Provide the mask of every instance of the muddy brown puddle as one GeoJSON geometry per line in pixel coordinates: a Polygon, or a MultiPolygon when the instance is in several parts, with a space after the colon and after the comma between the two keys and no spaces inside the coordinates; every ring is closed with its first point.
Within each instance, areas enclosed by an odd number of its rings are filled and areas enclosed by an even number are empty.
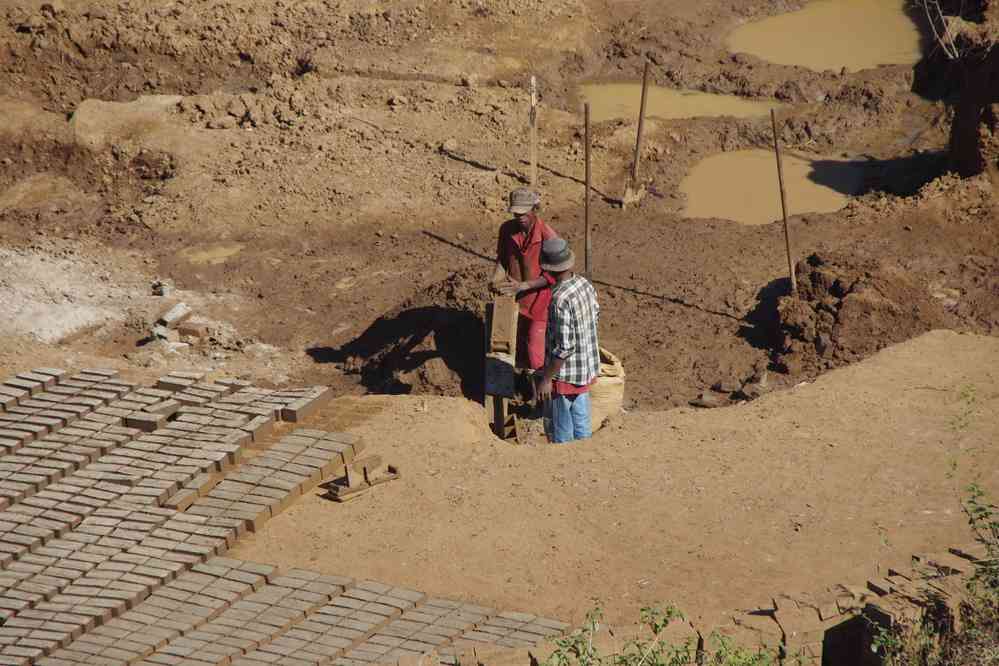
{"type": "MultiPolygon", "coordinates": [[[[782,218],[775,159],[772,151],[754,149],[729,152],[711,156],[698,163],[681,183],[680,190],[688,197],[684,216],[690,218],[722,218],[750,225],[767,224],[782,218]]],[[[834,158],[827,159],[784,153],[782,157],[789,215],[813,212],[832,212],[845,206],[851,196],[859,193],[863,185],[865,167],[863,162],[834,158]]]]}
{"type": "MultiPolygon", "coordinates": [[[[766,116],[771,108],[779,108],[779,104],[769,101],[755,101],[731,95],[712,94],[697,91],[670,89],[650,85],[648,92],[646,116],[664,119],[682,119],[686,118],[730,116],[740,118],[766,116]]],[[[592,122],[600,122],[613,119],[638,119],[641,99],[641,83],[610,83],[606,84],[592,84],[581,86],[580,94],[584,101],[590,103],[592,122]]]]}
{"type": "Polygon", "coordinates": [[[856,71],[884,65],[916,63],[921,57],[919,29],[905,10],[906,0],[814,0],[800,10],[779,15],[741,26],[731,33],[725,44],[734,53],[748,53],[777,64],[802,66],[817,71],[846,69],[856,71]]]}

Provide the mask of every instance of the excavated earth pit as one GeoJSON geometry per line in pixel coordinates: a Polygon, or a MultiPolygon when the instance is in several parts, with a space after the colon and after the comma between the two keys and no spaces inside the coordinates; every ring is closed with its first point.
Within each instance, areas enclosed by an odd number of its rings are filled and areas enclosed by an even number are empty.
{"type": "MultiPolygon", "coordinates": [[[[729,34],[766,23],[777,5],[742,1],[604,3],[578,0],[429,3],[404,0],[386,9],[363,3],[192,2],[151,9],[136,3],[16,1],[0,19],[0,80],[6,124],[0,128],[0,228],[5,253],[0,295],[0,367],[13,371],[39,366],[113,367],[154,378],[176,368],[238,376],[260,386],[327,385],[340,397],[312,426],[361,432],[406,470],[401,481],[346,507],[302,495],[283,516],[240,546],[244,556],[391,582],[507,608],[527,608],[578,621],[594,593],[604,597],[613,620],[632,620],[641,605],[673,599],[705,618],[774,595],[776,581],[796,589],[867,578],[887,559],[957,543],[966,528],[944,468],[952,456],[966,456],[960,473],[995,469],[986,443],[995,439],[995,342],[999,329],[999,244],[993,179],[987,174],[962,181],[943,174],[952,110],[913,93],[914,68],[882,54],[813,65],[730,45],[729,34]],[[581,248],[583,155],[579,82],[603,81],[597,100],[619,105],[593,126],[593,277],[601,303],[601,343],[621,357],[627,370],[627,413],[611,421],[591,446],[511,448],[488,432],[484,410],[469,399],[481,392],[482,311],[506,194],[527,181],[527,82],[537,74],[542,90],[539,175],[544,219],[581,248]],[[639,78],[650,60],[655,95],[678,95],[650,114],[642,163],[650,194],[637,206],[618,207],[634,144],[639,78]],[[767,109],[778,106],[789,171],[792,247],[800,281],[800,300],[790,301],[780,216],[767,109]],[[207,337],[176,348],[138,344],[162,310],[181,298],[212,324],[207,337]],[[767,156],[705,178],[708,199],[726,200],[745,182],[761,197],[732,209],[693,212],[703,197],[686,188],[702,167],[756,150],[767,156]],[[981,408],[963,435],[950,429],[968,384],[978,386],[981,408]],[[65,336],[70,313],[91,307],[101,312],[65,336]],[[53,324],[48,344],[24,334],[32,321],[53,324]],[[148,286],[160,278],[176,284],[173,298],[151,296],[148,286]],[[834,202],[809,205],[808,186],[821,185],[834,202]],[[705,393],[721,409],[701,413],[686,406],[705,393]],[[728,103],[753,106],[751,114],[721,109],[728,103]],[[863,156],[860,176],[845,156],[863,156]]],[[[781,29],[790,43],[812,33],[781,29]]]]}

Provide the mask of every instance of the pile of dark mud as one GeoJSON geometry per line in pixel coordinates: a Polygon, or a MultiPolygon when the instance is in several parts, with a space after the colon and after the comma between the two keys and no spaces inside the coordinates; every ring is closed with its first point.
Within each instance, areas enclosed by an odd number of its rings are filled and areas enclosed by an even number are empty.
{"type": "Polygon", "coordinates": [[[485,339],[483,318],[486,304],[492,301],[487,284],[491,275],[489,269],[476,267],[453,273],[442,281],[429,286],[380,317],[357,338],[343,347],[344,369],[349,373],[360,374],[363,385],[371,392],[402,394],[414,393],[481,398],[483,390],[485,339]]]}
{"type": "Polygon", "coordinates": [[[798,297],[786,296],[779,300],[777,310],[779,340],[775,355],[778,368],[792,375],[813,374],[863,359],[887,346],[904,341],[936,328],[952,327],[954,316],[944,308],[948,304],[933,296],[921,279],[894,262],[860,258],[844,253],[813,254],[797,264],[798,297]]]}

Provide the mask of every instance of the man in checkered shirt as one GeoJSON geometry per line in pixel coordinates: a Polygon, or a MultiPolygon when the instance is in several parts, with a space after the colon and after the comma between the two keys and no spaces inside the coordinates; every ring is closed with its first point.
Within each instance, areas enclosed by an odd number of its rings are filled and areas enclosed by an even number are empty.
{"type": "Polygon", "coordinates": [[[543,241],[541,255],[541,267],[554,278],[548,316],[545,351],[545,365],[539,372],[538,395],[544,402],[544,418],[546,434],[552,443],[562,443],[590,437],[592,432],[589,388],[597,379],[600,366],[597,327],[599,311],[595,289],[586,279],[572,272],[575,256],[564,239],[557,238],[543,241]]]}

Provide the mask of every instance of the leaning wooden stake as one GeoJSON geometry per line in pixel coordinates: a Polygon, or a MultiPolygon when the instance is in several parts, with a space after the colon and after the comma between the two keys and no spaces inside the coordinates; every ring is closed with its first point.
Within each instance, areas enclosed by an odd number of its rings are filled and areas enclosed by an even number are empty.
{"type": "Polygon", "coordinates": [[[538,181],[537,165],[538,159],[537,134],[538,117],[537,116],[538,99],[537,82],[536,77],[532,75],[530,84],[531,96],[531,104],[529,120],[530,126],[530,183],[532,187],[537,187],[538,181]]]}
{"type": "Polygon", "coordinates": [[[585,186],[584,209],[584,258],[585,274],[588,279],[592,280],[592,269],[591,260],[592,252],[590,226],[590,204],[591,182],[591,144],[590,121],[590,104],[585,102],[584,109],[585,141],[585,186]]]}
{"type": "Polygon", "coordinates": [[[639,187],[639,171],[644,130],[644,126],[647,104],[650,63],[646,61],[643,75],[639,117],[638,124],[635,151],[629,181],[622,199],[623,206],[640,201],[644,193],[644,187],[639,187]]]}
{"type": "Polygon", "coordinates": [[[634,184],[638,182],[642,143],[643,141],[644,124],[647,105],[648,79],[649,77],[650,63],[646,62],[643,74],[642,89],[640,106],[640,110],[634,159],[632,169],[631,177],[634,184]]]}
{"type": "Polygon", "coordinates": [[[775,111],[771,108],[771,112],[774,146],[776,158],[781,203],[783,219],[785,242],[791,286],[791,293],[797,296],[797,283],[792,255],[789,231],[788,217],[785,188],[783,175],[782,162],[777,129],[776,116],[775,111]]]}

